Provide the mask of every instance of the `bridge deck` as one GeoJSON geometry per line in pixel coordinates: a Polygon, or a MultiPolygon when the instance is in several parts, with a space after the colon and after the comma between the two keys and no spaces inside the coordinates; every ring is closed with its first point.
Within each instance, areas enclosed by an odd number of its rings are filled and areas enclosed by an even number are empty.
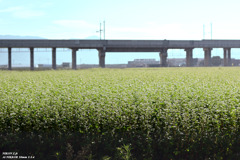
{"type": "Polygon", "coordinates": [[[159,52],[161,48],[175,49],[196,48],[240,48],[240,40],[203,40],[199,41],[193,40],[46,40],[0,40],[0,48],[9,48],[7,47],[16,48],[28,48],[32,47],[37,48],[68,48],[91,49],[97,49],[106,48],[107,53],[108,52],[159,52]]]}

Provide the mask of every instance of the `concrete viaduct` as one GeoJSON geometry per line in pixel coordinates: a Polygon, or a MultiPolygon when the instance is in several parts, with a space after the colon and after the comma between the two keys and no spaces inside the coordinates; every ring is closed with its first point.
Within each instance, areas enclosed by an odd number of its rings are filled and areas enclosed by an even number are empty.
{"type": "Polygon", "coordinates": [[[44,40],[0,40],[0,48],[8,48],[8,69],[11,70],[12,68],[11,60],[12,58],[12,48],[30,48],[30,69],[34,71],[34,48],[52,48],[52,68],[56,70],[56,48],[68,48],[72,49],[72,69],[77,69],[76,58],[76,53],[78,49],[97,49],[99,54],[99,66],[103,68],[105,67],[105,58],[106,52],[159,52],[160,59],[160,63],[162,67],[166,67],[167,63],[168,49],[184,49],[186,52],[186,65],[190,67],[193,63],[193,48],[203,48],[204,52],[204,66],[211,66],[211,52],[212,48],[223,48],[224,52],[224,66],[229,66],[231,61],[231,48],[240,48],[240,40],[185,40],[48,40],[42,39],[44,40]]]}

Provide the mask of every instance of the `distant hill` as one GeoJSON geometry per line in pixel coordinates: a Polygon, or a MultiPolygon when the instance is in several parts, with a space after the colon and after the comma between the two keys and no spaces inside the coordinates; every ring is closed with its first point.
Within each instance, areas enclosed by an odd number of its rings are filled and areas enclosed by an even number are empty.
{"type": "Polygon", "coordinates": [[[11,35],[0,35],[0,39],[46,39],[46,38],[35,36],[25,36],[11,35]]]}
{"type": "Polygon", "coordinates": [[[99,40],[99,37],[97,36],[90,36],[85,38],[86,39],[92,39],[99,40]]]}

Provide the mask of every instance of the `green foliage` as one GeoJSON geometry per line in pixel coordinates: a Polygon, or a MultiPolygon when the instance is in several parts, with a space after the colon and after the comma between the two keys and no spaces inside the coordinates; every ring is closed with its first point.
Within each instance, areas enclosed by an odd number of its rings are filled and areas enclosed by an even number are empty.
{"type": "Polygon", "coordinates": [[[66,152],[66,160],[73,160],[73,156],[74,152],[72,147],[71,144],[68,143],[67,145],[66,152]]]}
{"type": "Polygon", "coordinates": [[[118,158],[125,160],[130,160],[131,158],[131,149],[130,145],[123,145],[122,147],[118,147],[117,149],[119,152],[120,157],[118,158]]]}
{"type": "MultiPolygon", "coordinates": [[[[0,150],[19,150],[27,154],[38,154],[38,158],[43,154],[56,156],[61,159],[66,159],[66,155],[71,159],[76,156],[82,156],[95,159],[100,159],[107,155],[116,160],[117,148],[125,144],[131,144],[131,153],[133,158],[142,159],[159,157],[163,159],[238,159],[240,155],[240,68],[235,68],[156,68],[152,69],[95,69],[72,71],[46,71],[32,72],[0,71],[0,150]],[[72,150],[69,145],[66,150],[67,143],[72,144],[72,150]]],[[[46,156],[42,155],[43,160],[48,158],[46,156]]]]}

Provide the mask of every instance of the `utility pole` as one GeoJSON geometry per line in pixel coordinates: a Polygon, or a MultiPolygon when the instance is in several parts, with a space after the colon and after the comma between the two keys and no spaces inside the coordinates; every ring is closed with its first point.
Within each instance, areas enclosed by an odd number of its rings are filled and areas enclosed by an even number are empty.
{"type": "Polygon", "coordinates": [[[100,41],[102,38],[101,39],[102,35],[102,31],[103,33],[103,37],[105,41],[105,21],[103,21],[103,31],[101,28],[101,22],[100,25],[100,30],[96,31],[98,33],[99,31],[100,35],[100,41]]]}
{"type": "Polygon", "coordinates": [[[209,27],[207,27],[207,31],[206,33],[205,30],[205,26],[203,23],[203,39],[205,39],[207,37],[207,39],[211,39],[212,41],[212,23],[210,23],[210,30],[209,32],[209,27]],[[207,36],[206,35],[207,32],[207,36]]]}
{"type": "Polygon", "coordinates": [[[101,39],[101,33],[102,31],[101,26],[101,22],[100,24],[100,31],[99,29],[100,35],[100,41],[101,39]]]}
{"type": "Polygon", "coordinates": [[[104,27],[104,31],[103,29],[104,33],[104,41],[105,39],[105,21],[103,21],[104,27]]]}
{"type": "Polygon", "coordinates": [[[101,32],[103,31],[101,28],[101,22],[100,24],[100,29],[101,30],[95,31],[100,33],[100,41],[101,39],[101,32]]]}
{"type": "Polygon", "coordinates": [[[211,24],[211,41],[212,39],[212,22],[211,24]]]}
{"type": "Polygon", "coordinates": [[[205,39],[205,25],[203,23],[203,39],[205,39]]]}

